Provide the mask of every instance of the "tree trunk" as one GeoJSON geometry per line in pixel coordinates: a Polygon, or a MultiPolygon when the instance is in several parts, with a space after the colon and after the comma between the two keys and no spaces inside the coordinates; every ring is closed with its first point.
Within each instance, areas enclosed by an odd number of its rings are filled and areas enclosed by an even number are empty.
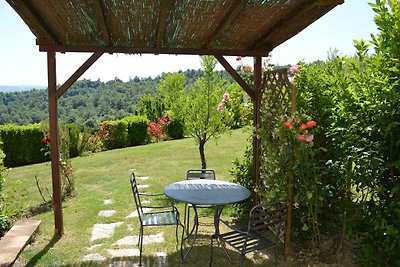
{"type": "Polygon", "coordinates": [[[206,142],[203,140],[202,139],[199,143],[199,149],[201,161],[202,169],[206,169],[206,161],[204,149],[205,145],[206,142]]]}

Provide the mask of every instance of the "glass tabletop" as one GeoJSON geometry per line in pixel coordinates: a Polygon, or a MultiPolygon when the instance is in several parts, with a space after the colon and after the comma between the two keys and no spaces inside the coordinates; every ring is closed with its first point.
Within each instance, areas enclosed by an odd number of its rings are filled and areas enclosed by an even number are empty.
{"type": "Polygon", "coordinates": [[[250,191],[246,188],[240,185],[230,182],[215,180],[200,179],[196,180],[187,180],[176,182],[165,187],[164,190],[165,195],[177,201],[178,201],[195,205],[208,205],[221,206],[240,202],[250,197],[250,191]]]}

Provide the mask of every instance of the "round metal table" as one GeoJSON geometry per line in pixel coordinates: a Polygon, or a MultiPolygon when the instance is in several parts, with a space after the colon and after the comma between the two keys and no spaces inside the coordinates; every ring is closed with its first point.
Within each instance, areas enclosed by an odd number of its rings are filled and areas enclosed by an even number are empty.
{"type": "MultiPolygon", "coordinates": [[[[192,204],[195,212],[195,221],[194,226],[190,233],[182,240],[182,242],[190,237],[194,232],[194,237],[189,248],[183,257],[183,261],[186,259],[196,240],[198,229],[198,219],[196,206],[205,205],[215,207],[214,212],[214,225],[215,231],[211,238],[211,251],[210,266],[212,265],[213,247],[213,239],[217,239],[219,242],[219,220],[223,207],[226,205],[242,202],[250,197],[250,191],[246,188],[240,185],[230,182],[215,180],[199,179],[197,180],[187,180],[176,182],[165,187],[164,190],[165,195],[174,200],[188,204],[192,204]]],[[[224,247],[222,246],[226,255],[230,258],[224,247]]]]}

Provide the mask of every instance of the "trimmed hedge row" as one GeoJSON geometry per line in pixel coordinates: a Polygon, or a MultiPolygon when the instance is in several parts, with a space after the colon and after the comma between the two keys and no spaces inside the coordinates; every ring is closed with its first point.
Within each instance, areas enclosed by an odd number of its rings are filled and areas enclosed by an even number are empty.
{"type": "MultiPolygon", "coordinates": [[[[33,124],[28,126],[6,125],[0,126],[0,139],[4,143],[2,148],[6,156],[4,160],[4,165],[8,167],[13,167],[43,162],[49,160],[49,156],[45,154],[42,150],[45,146],[41,142],[43,135],[41,124],[33,124]]],[[[120,120],[112,121],[107,121],[100,124],[101,128],[95,138],[100,138],[103,145],[103,149],[108,150],[145,144],[149,142],[150,138],[148,130],[150,122],[145,115],[126,117],[120,120]]],[[[64,126],[68,132],[69,153],[71,158],[81,155],[84,151],[82,151],[83,147],[82,134],[78,125],[72,124],[68,124],[64,126]]],[[[183,124],[178,121],[173,121],[168,124],[167,131],[172,139],[176,139],[183,138],[183,124]]]]}
{"type": "Polygon", "coordinates": [[[40,124],[34,124],[26,126],[8,125],[4,125],[0,126],[0,139],[3,143],[2,148],[5,154],[4,165],[8,167],[12,167],[25,165],[30,164],[43,162],[49,159],[41,150],[43,146],[41,142],[43,135],[40,124]]]}

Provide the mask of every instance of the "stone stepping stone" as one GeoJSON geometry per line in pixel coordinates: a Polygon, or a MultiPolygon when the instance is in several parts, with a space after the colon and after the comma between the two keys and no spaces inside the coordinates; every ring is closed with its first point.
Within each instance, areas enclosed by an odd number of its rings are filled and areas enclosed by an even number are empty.
{"type": "Polygon", "coordinates": [[[114,202],[110,199],[107,199],[103,201],[103,204],[106,205],[110,205],[114,202]]]}
{"type": "Polygon", "coordinates": [[[90,253],[92,254],[85,255],[82,260],[85,261],[105,261],[106,259],[105,257],[98,253],[90,253]]]}
{"type": "MultiPolygon", "coordinates": [[[[132,213],[125,217],[127,219],[131,218],[138,217],[138,213],[137,210],[133,211],[132,213]]],[[[143,208],[143,211],[144,213],[149,212],[153,209],[149,208],[143,208]]]]}
{"type": "Polygon", "coordinates": [[[164,252],[156,252],[155,255],[157,259],[157,266],[160,267],[164,267],[168,266],[167,261],[167,254],[164,252]]]}
{"type": "Polygon", "coordinates": [[[137,187],[139,189],[147,188],[150,186],[146,184],[138,184],[137,187]]]}
{"type": "Polygon", "coordinates": [[[107,249],[107,251],[111,256],[113,258],[130,257],[132,257],[139,256],[140,252],[139,249],[133,248],[135,249],[130,248],[132,249],[107,249]]]}
{"type": "Polygon", "coordinates": [[[103,210],[99,212],[98,215],[99,216],[105,217],[109,217],[113,216],[116,212],[115,210],[103,210]]]}
{"type": "Polygon", "coordinates": [[[105,224],[95,224],[92,231],[91,241],[92,241],[105,238],[111,238],[114,233],[115,228],[123,224],[123,222],[115,222],[117,223],[105,224]]]}
{"type": "Polygon", "coordinates": [[[142,177],[137,177],[137,179],[142,180],[146,180],[150,178],[147,176],[140,176],[142,177]]]}
{"type": "MultiPolygon", "coordinates": [[[[152,235],[144,235],[143,240],[143,244],[160,243],[166,242],[165,241],[163,232],[160,232],[160,233],[152,235]]],[[[138,241],[139,236],[135,235],[136,236],[127,236],[123,238],[118,240],[114,245],[121,246],[127,246],[136,245],[138,241]]]]}
{"type": "Polygon", "coordinates": [[[131,231],[135,228],[131,225],[133,224],[128,224],[127,227],[127,231],[131,231]]]}
{"type": "Polygon", "coordinates": [[[103,246],[103,244],[97,244],[92,246],[86,249],[89,251],[91,251],[99,247],[103,246]]]}

